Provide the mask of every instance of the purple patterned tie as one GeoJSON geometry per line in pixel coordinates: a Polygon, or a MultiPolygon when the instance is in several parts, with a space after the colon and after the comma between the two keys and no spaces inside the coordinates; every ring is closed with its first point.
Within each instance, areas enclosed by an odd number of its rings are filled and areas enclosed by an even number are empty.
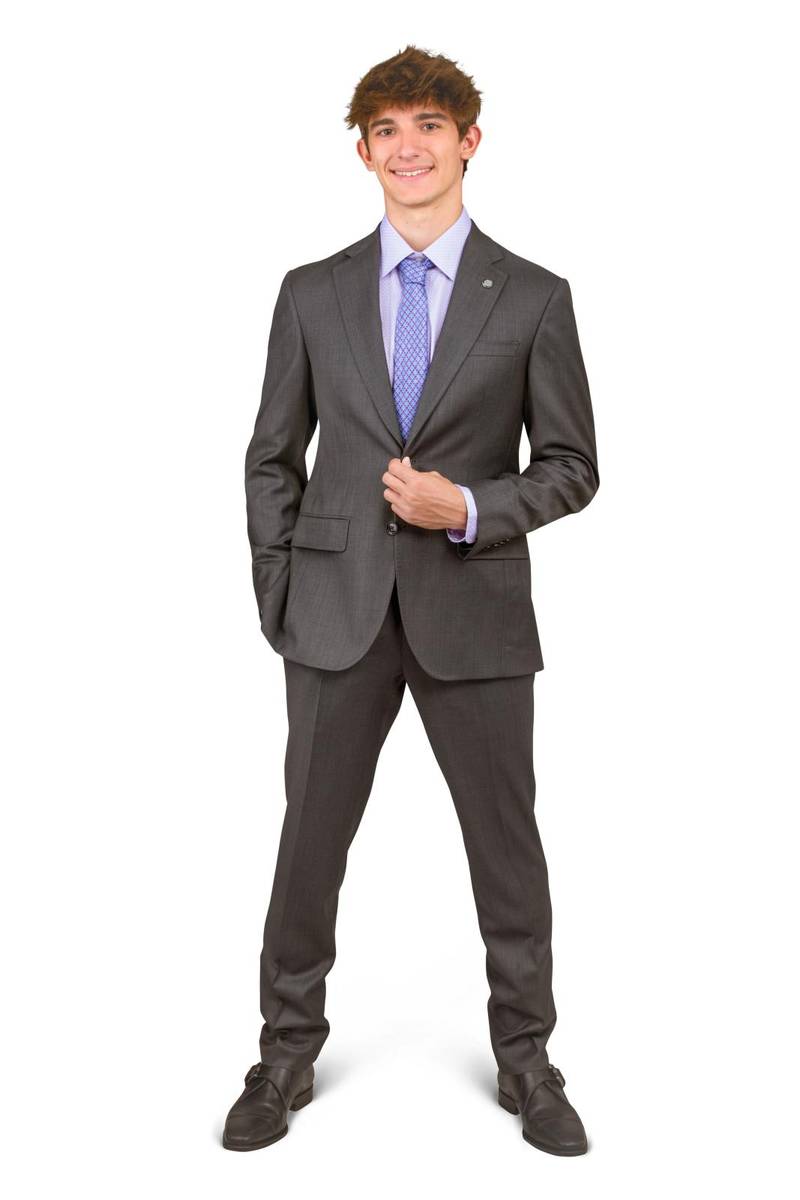
{"type": "Polygon", "coordinates": [[[408,435],[424,385],[429,363],[429,319],[426,286],[426,271],[435,265],[424,255],[418,258],[410,254],[398,264],[402,287],[402,296],[397,315],[395,335],[393,369],[393,392],[398,419],[404,440],[408,435]]]}

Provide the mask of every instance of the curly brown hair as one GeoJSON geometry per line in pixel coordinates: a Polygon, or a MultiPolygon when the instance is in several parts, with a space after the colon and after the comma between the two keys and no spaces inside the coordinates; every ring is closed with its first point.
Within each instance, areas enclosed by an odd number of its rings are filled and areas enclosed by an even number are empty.
{"type": "MultiPolygon", "coordinates": [[[[472,77],[465,74],[452,60],[410,44],[394,56],[372,67],[359,81],[352,96],[345,121],[349,130],[358,125],[362,137],[368,146],[368,123],[387,108],[407,108],[418,105],[434,105],[451,116],[457,126],[459,138],[463,138],[470,126],[476,123],[481,108],[480,91],[475,87],[472,77]]],[[[462,178],[467,169],[467,160],[463,160],[462,178]]]]}

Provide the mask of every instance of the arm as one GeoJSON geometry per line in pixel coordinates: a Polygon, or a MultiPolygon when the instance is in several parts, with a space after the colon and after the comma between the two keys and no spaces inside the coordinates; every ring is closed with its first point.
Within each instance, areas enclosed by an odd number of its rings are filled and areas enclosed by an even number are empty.
{"type": "Polygon", "coordinates": [[[273,629],[278,627],[288,584],[291,536],[307,480],[305,453],[317,424],[317,417],[310,366],[290,282],[291,270],[283,279],[274,309],[260,406],[245,461],[245,481],[248,535],[252,554],[253,581],[260,615],[273,629]]]}
{"type": "Polygon", "coordinates": [[[447,534],[450,541],[471,543],[475,541],[477,536],[477,513],[474,498],[470,489],[464,485],[456,484],[464,495],[467,508],[467,523],[465,529],[447,529],[447,534]]]}
{"type": "Polygon", "coordinates": [[[589,503],[599,486],[594,424],[588,383],[580,347],[568,280],[559,279],[550,295],[535,334],[528,361],[523,416],[531,450],[530,464],[522,473],[504,472],[495,477],[470,482],[480,520],[480,534],[469,548],[459,545],[459,555],[465,560],[489,546],[524,534],[568,514],[576,512],[589,503]]]}

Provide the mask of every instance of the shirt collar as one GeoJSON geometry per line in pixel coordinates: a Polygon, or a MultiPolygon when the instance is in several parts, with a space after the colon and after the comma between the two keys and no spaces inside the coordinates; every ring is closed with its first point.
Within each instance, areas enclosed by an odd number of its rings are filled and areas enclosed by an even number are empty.
{"type": "MultiPolygon", "coordinates": [[[[457,220],[432,243],[422,251],[450,280],[454,280],[465,242],[473,223],[464,205],[457,220]]],[[[379,227],[381,244],[381,277],[385,276],[410,254],[416,253],[395,228],[385,213],[379,227]]]]}

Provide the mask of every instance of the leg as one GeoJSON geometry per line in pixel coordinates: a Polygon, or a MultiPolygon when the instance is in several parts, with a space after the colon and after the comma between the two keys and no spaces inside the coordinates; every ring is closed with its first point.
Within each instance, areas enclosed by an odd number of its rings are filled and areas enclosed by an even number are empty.
{"type": "Polygon", "coordinates": [[[335,960],[335,928],[339,891],[344,878],[348,850],[357,830],[371,790],[379,753],[400,707],[405,686],[401,671],[398,615],[394,600],[389,606],[384,624],[366,656],[344,671],[326,671],[285,660],[289,730],[285,759],[286,811],[280,841],[261,957],[261,1009],[264,1022],[260,1040],[262,1062],[297,1070],[314,1062],[330,1030],[324,1014],[325,979],[335,960]]]}
{"type": "Polygon", "coordinates": [[[487,950],[486,967],[490,990],[488,1013],[491,1042],[499,1069],[516,1074],[548,1065],[546,1044],[557,1019],[552,993],[551,912],[547,867],[534,814],[535,786],[532,751],[534,674],[503,678],[443,681],[426,674],[403,639],[404,671],[432,747],[453,798],[464,839],[481,934],[487,950]]]}

